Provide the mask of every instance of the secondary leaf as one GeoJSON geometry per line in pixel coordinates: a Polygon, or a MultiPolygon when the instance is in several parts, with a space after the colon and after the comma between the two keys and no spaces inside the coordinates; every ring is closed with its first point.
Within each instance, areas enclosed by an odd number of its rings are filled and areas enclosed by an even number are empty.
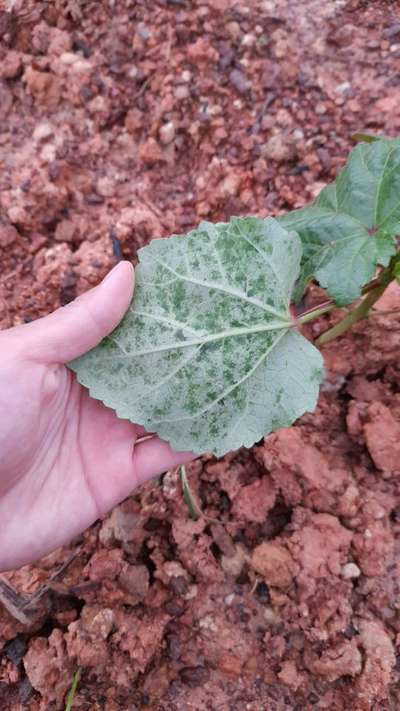
{"type": "Polygon", "coordinates": [[[360,144],[351,153],[347,164],[334,182],[322,191],[313,205],[277,218],[283,227],[296,230],[301,238],[304,247],[300,280],[296,292],[296,298],[300,298],[308,281],[314,276],[339,304],[347,304],[360,296],[362,286],[372,278],[377,264],[387,266],[396,249],[395,236],[400,230],[400,140],[382,139],[369,144],[360,144]]]}
{"type": "Polygon", "coordinates": [[[382,139],[382,136],[381,136],[374,134],[362,132],[352,134],[351,138],[353,141],[358,143],[361,142],[368,143],[372,143],[374,142],[382,139]]]}
{"type": "Polygon", "coordinates": [[[291,292],[299,272],[301,245],[298,235],[288,233],[272,219],[234,218],[227,224],[204,223],[185,237],[179,236],[153,241],[139,252],[140,263],[136,270],[136,287],[132,305],[120,326],[95,349],[70,364],[82,384],[90,388],[91,394],[116,410],[117,414],[156,432],[178,450],[212,451],[219,455],[243,445],[248,447],[272,430],[289,425],[303,413],[314,408],[322,375],[322,360],[319,351],[294,330],[289,310],[291,292]]]}

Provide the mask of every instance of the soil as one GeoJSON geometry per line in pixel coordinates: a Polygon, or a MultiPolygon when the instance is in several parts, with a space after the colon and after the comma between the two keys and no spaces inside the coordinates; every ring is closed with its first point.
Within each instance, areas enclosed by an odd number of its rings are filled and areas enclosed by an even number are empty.
{"type": "MultiPolygon", "coordinates": [[[[218,460],[207,455],[188,467],[189,481],[205,515],[191,521],[176,472],[169,472],[135,494],[70,545],[35,564],[2,576],[1,590],[8,607],[0,607],[0,705],[3,710],[61,711],[76,669],[82,670],[73,709],[115,711],[236,711],[387,710],[400,708],[400,461],[399,318],[388,312],[400,306],[399,290],[394,288],[379,303],[380,313],[324,349],[327,373],[316,413],[304,416],[292,429],[277,431],[249,451],[244,449],[218,460]]],[[[97,283],[121,256],[135,260],[137,249],[151,238],[189,230],[202,219],[223,220],[234,214],[273,214],[305,204],[338,172],[352,143],[351,135],[360,129],[394,136],[400,132],[400,16],[398,2],[347,0],[157,0],[0,1],[0,324],[3,329],[45,314],[97,283]]],[[[311,339],[341,316],[337,313],[306,328],[311,339]]],[[[314,287],[306,301],[315,304],[322,294],[314,287]]]]}

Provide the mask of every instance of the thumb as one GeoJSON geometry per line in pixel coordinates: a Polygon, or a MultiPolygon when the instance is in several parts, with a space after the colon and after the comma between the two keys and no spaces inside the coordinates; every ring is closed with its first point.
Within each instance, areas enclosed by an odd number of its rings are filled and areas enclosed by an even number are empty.
{"type": "Polygon", "coordinates": [[[134,287],[134,272],[132,264],[124,260],[111,270],[99,285],[85,293],[66,306],[60,308],[53,313],[21,328],[26,329],[24,345],[28,350],[30,357],[51,362],[65,363],[83,354],[95,346],[118,325],[130,304],[134,287]]]}

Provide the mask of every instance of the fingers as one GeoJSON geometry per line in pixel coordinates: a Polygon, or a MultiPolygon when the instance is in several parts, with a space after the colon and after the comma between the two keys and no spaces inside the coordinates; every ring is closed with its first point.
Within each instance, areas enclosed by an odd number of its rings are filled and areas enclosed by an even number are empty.
{"type": "Polygon", "coordinates": [[[156,437],[137,443],[133,451],[133,461],[134,473],[137,483],[140,484],[164,472],[194,459],[197,455],[190,452],[177,452],[173,451],[168,443],[156,437]]]}
{"type": "Polygon", "coordinates": [[[130,304],[134,286],[134,274],[133,267],[128,261],[122,261],[112,270],[99,285],[82,295],[66,306],[59,309],[52,314],[25,326],[16,328],[20,337],[24,328],[24,348],[28,349],[29,357],[49,362],[65,363],[83,354],[95,346],[118,325],[130,304]]]}

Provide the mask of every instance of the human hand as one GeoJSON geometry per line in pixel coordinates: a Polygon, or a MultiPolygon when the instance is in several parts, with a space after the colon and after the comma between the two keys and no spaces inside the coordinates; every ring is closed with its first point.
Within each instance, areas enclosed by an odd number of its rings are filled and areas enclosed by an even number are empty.
{"type": "Polygon", "coordinates": [[[116,413],[88,396],[88,391],[77,382],[73,374],[64,364],[88,351],[116,327],[127,309],[132,297],[134,282],[133,267],[127,262],[121,262],[98,286],[82,295],[72,303],[37,321],[0,332],[0,570],[14,568],[35,560],[69,541],[127,496],[141,483],[191,458],[189,453],[174,453],[167,443],[156,437],[134,444],[144,433],[143,428],[117,418],[116,413]]]}

